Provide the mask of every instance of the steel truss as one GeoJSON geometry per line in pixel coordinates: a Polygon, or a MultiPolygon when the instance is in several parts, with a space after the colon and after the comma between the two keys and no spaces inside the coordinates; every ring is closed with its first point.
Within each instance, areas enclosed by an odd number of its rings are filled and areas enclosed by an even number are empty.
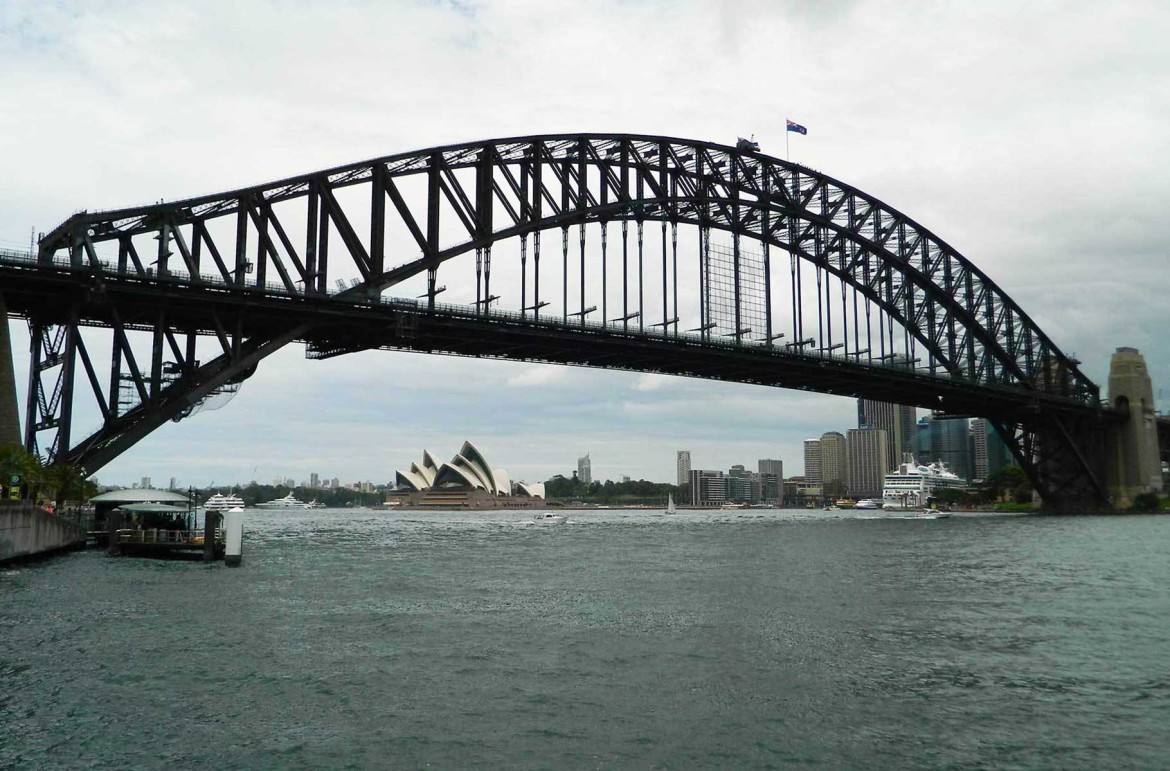
{"type": "MultiPolygon", "coordinates": [[[[1003,426],[1003,435],[1048,501],[1061,497],[1052,464],[1098,481],[1100,465],[1078,451],[1082,416],[1102,421],[1098,388],[994,282],[932,232],[877,199],[821,173],[749,150],[668,137],[605,134],[525,137],[455,145],[395,155],[217,195],[108,212],[81,212],[42,237],[34,265],[2,265],[27,284],[62,289],[50,302],[42,290],[5,290],[11,310],[31,320],[34,341],[26,440],[29,447],[95,470],[167,420],[181,418],[203,399],[241,382],[266,355],[293,340],[310,341],[315,355],[333,355],[365,347],[412,347],[420,326],[446,312],[437,304],[439,267],[462,254],[475,253],[475,313],[492,334],[499,334],[500,300],[492,288],[492,246],[518,238],[521,272],[517,313],[540,330],[551,301],[560,307],[561,330],[575,323],[592,344],[601,334],[663,339],[680,349],[695,345],[724,346],[707,323],[690,332],[680,329],[678,225],[697,227],[700,259],[709,259],[712,230],[730,234],[733,272],[741,269],[740,240],[753,239],[763,250],[764,329],[731,338],[743,355],[786,364],[815,356],[840,377],[888,366],[918,385],[892,401],[940,407],[934,396],[945,395],[944,409],[969,401],[1003,426]],[[371,338],[349,316],[357,304],[382,304],[384,292],[416,276],[426,276],[419,314],[398,309],[395,322],[371,338]],[[72,435],[71,406],[79,370],[101,404],[102,428],[79,441],[72,435]],[[106,389],[77,330],[84,325],[108,326],[115,342],[106,389]],[[788,254],[791,306],[781,318],[771,251],[788,254]],[[128,329],[150,330],[154,343],[150,364],[137,362],[125,338],[128,329]],[[540,236],[560,229],[560,285],[548,286],[549,256],[540,236]],[[221,349],[211,361],[195,360],[193,339],[216,336],[221,349]],[[644,272],[661,256],[661,284],[647,303],[644,272]],[[601,231],[601,261],[588,257],[586,233],[601,231]],[[408,234],[409,247],[388,249],[388,227],[408,234]],[[620,297],[610,292],[620,239],[620,297]],[[601,275],[601,297],[588,297],[586,288],[601,275]],[[962,392],[1001,395],[999,399],[959,399],[962,392]],[[805,305],[815,290],[816,324],[805,305]]],[[[666,372],[667,350],[657,350],[642,362],[615,364],[666,372]]],[[[747,312],[737,272],[732,313],[747,312]]],[[[816,390],[849,391],[839,384],[819,382],[816,390]]],[[[557,360],[553,354],[527,351],[528,359],[557,360]]]]}

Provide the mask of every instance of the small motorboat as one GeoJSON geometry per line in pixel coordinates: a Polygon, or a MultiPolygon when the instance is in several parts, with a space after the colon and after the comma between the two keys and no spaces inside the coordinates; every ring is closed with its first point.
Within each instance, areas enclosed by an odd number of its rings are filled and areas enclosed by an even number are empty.
{"type": "Polygon", "coordinates": [[[568,517],[563,515],[556,514],[549,512],[535,515],[534,516],[533,520],[535,524],[563,524],[567,521],[568,517]]]}

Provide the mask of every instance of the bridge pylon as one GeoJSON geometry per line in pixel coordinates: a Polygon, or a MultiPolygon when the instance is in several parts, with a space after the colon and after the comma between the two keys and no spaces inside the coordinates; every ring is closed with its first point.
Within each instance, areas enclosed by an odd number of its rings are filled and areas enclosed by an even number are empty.
{"type": "Polygon", "coordinates": [[[1135,347],[1118,347],[1112,357],[1108,381],[1108,398],[1112,407],[1129,416],[1112,431],[1107,476],[1108,490],[1115,506],[1128,507],[1134,496],[1149,492],[1162,492],[1163,486],[1160,464],[1159,432],[1152,385],[1144,358],[1135,347]]]}
{"type": "Polygon", "coordinates": [[[7,310],[2,293],[0,296],[0,445],[20,444],[21,439],[16,388],[7,310]]]}

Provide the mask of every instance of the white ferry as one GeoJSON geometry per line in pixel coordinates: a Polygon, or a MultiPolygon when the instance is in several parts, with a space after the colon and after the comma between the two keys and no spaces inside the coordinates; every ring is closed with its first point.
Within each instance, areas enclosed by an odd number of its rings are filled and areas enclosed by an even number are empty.
{"type": "Polygon", "coordinates": [[[882,508],[886,510],[923,510],[927,505],[929,499],[935,497],[940,490],[951,489],[962,489],[968,487],[968,482],[947,469],[941,460],[927,465],[918,464],[911,455],[907,455],[905,460],[898,469],[884,477],[882,508]]]}
{"type": "Polygon", "coordinates": [[[216,493],[209,497],[203,504],[204,511],[211,512],[225,512],[233,508],[245,508],[245,502],[237,495],[233,493],[226,495],[216,493]]]}

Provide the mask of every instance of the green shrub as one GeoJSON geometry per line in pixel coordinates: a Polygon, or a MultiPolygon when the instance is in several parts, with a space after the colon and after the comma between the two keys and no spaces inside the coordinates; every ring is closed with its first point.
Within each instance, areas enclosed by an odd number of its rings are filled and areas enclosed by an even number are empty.
{"type": "Polygon", "coordinates": [[[1150,512],[1159,510],[1162,506],[1161,498],[1157,493],[1151,492],[1142,493],[1134,497],[1131,508],[1135,511],[1150,512]]]}

